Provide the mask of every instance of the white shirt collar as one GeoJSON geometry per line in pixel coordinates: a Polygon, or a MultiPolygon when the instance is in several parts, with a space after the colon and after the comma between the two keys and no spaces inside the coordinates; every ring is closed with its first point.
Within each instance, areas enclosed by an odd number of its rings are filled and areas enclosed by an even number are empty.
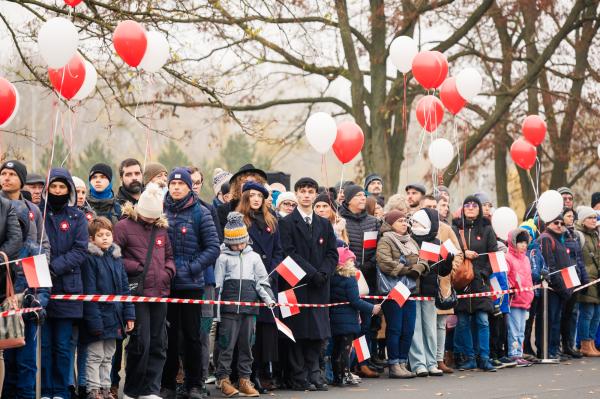
{"type": "Polygon", "coordinates": [[[313,215],[314,212],[311,211],[310,214],[305,214],[300,208],[300,207],[295,208],[297,209],[301,216],[303,220],[306,220],[307,216],[310,220],[310,223],[312,223],[313,215]]]}

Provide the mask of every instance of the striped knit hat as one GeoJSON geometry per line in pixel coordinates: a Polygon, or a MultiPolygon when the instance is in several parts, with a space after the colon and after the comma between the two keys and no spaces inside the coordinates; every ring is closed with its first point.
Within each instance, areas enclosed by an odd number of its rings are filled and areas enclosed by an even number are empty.
{"type": "Polygon", "coordinates": [[[243,220],[243,215],[238,212],[230,212],[227,217],[227,222],[224,229],[224,243],[229,246],[238,244],[247,243],[249,239],[248,232],[243,220]]]}

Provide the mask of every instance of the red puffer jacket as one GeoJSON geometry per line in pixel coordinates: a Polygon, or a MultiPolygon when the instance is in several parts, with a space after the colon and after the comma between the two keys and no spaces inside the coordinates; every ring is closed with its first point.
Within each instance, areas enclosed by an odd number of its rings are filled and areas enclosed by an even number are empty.
{"type": "MultiPolygon", "coordinates": [[[[123,205],[123,214],[125,218],[116,223],[114,227],[114,242],[121,247],[123,264],[129,277],[133,277],[143,272],[147,254],[152,225],[138,219],[137,213],[131,203],[123,205]]],[[[144,296],[159,297],[165,297],[169,295],[172,280],[175,274],[175,267],[172,249],[167,232],[168,223],[164,216],[155,221],[154,225],[158,229],[153,243],[154,247],[151,262],[144,283],[144,296]]]]}
{"type": "MultiPolygon", "coordinates": [[[[527,288],[533,286],[531,270],[529,259],[525,253],[519,253],[516,247],[516,239],[518,234],[527,231],[522,228],[518,228],[511,231],[508,236],[508,252],[506,256],[508,267],[508,279],[511,288],[527,288]]],[[[509,306],[517,308],[529,309],[534,297],[534,291],[516,292],[509,306]]]]}

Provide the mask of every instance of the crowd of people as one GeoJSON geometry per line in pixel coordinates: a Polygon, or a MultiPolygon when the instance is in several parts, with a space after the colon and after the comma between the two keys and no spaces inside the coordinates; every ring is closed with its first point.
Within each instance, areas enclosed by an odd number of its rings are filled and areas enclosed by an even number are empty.
{"type": "MultiPolygon", "coordinates": [[[[203,399],[213,383],[223,396],[256,396],[274,390],[320,391],[359,384],[363,378],[393,378],[438,377],[460,370],[496,371],[508,367],[529,367],[542,357],[562,361],[583,356],[600,357],[597,347],[600,318],[600,294],[595,283],[577,291],[565,284],[559,271],[573,265],[582,284],[596,282],[600,274],[600,191],[591,195],[591,204],[574,204],[574,193],[567,187],[558,188],[564,200],[564,211],[546,224],[538,218],[534,203],[528,208],[521,225],[502,240],[491,226],[494,203],[485,192],[467,196],[455,212],[450,211],[451,193],[446,187],[413,183],[386,200],[383,194],[384,181],[378,174],[367,175],[363,186],[349,180],[329,189],[308,176],[298,179],[291,190],[280,183],[267,184],[267,173],[249,164],[232,173],[217,168],[212,176],[213,200],[205,203],[199,196],[206,177],[197,167],[181,166],[169,171],[157,162],[143,166],[132,158],[122,161],[118,170],[120,185],[115,195],[113,168],[102,162],[91,167],[88,176],[76,177],[64,168],[53,168],[45,175],[30,173],[20,160],[5,161],[0,168],[0,250],[12,261],[0,270],[3,281],[10,272],[17,293],[24,293],[21,307],[42,309],[23,314],[26,346],[4,350],[2,398],[34,399],[38,354],[41,358],[41,394],[47,399],[116,399],[121,385],[124,399],[203,399]],[[51,294],[79,294],[83,293],[232,301],[235,305],[63,301],[49,298],[51,294]],[[34,255],[47,256],[52,280],[52,288],[30,288],[19,260],[34,255]],[[278,294],[292,291],[300,304],[344,305],[293,309],[289,316],[278,306],[278,294]],[[386,295],[400,281],[412,296],[436,299],[399,301],[368,298],[386,295]],[[304,272],[297,285],[274,270],[288,257],[304,272]],[[452,242],[455,250],[436,260],[422,256],[421,248],[452,242]],[[491,266],[490,254],[504,251],[508,270],[499,271],[491,266]],[[352,341],[364,335],[371,357],[357,356],[352,341]],[[511,289],[514,293],[456,299],[458,295],[511,289]],[[292,332],[295,342],[278,330],[276,317],[292,332]],[[530,287],[548,283],[546,307],[541,299],[541,290],[530,287]],[[37,353],[37,328],[41,328],[41,353],[37,353]],[[240,302],[262,302],[268,306],[247,306],[240,302]],[[545,341],[543,319],[549,321],[545,341]]],[[[2,282],[1,300],[8,295],[2,282]]]]}

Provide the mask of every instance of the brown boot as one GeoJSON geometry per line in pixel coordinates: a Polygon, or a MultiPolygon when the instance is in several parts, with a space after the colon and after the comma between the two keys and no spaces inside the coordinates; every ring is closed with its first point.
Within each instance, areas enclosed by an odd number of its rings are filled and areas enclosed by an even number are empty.
{"type": "Polygon", "coordinates": [[[366,365],[360,366],[360,367],[358,371],[358,375],[362,378],[379,378],[379,373],[371,369],[366,365]]]}
{"type": "Polygon", "coordinates": [[[595,344],[595,340],[590,340],[590,349],[598,355],[600,356],[600,352],[597,348],[595,344]]]}
{"type": "Polygon", "coordinates": [[[110,392],[114,398],[118,398],[119,386],[117,385],[112,385],[110,389],[110,392]]]}
{"type": "Polygon", "coordinates": [[[454,356],[453,351],[446,351],[444,354],[444,361],[443,361],[446,366],[450,368],[455,368],[456,366],[454,359],[454,356]]]}
{"type": "Polygon", "coordinates": [[[437,362],[438,366],[438,369],[442,371],[443,371],[444,374],[450,374],[454,373],[454,370],[446,365],[444,362],[445,361],[439,361],[437,362]]]}
{"type": "Polygon", "coordinates": [[[592,340],[582,340],[581,343],[581,352],[584,356],[589,357],[600,357],[600,353],[599,353],[593,349],[595,349],[594,341],[592,340]]]}
{"type": "Polygon", "coordinates": [[[238,383],[239,389],[239,394],[240,396],[249,397],[256,397],[260,396],[259,392],[254,388],[254,383],[253,385],[249,378],[240,378],[238,383]]]}
{"type": "Polygon", "coordinates": [[[226,397],[231,397],[238,394],[239,392],[231,383],[230,379],[228,377],[220,380],[219,379],[219,384],[222,394],[226,397]]]}

